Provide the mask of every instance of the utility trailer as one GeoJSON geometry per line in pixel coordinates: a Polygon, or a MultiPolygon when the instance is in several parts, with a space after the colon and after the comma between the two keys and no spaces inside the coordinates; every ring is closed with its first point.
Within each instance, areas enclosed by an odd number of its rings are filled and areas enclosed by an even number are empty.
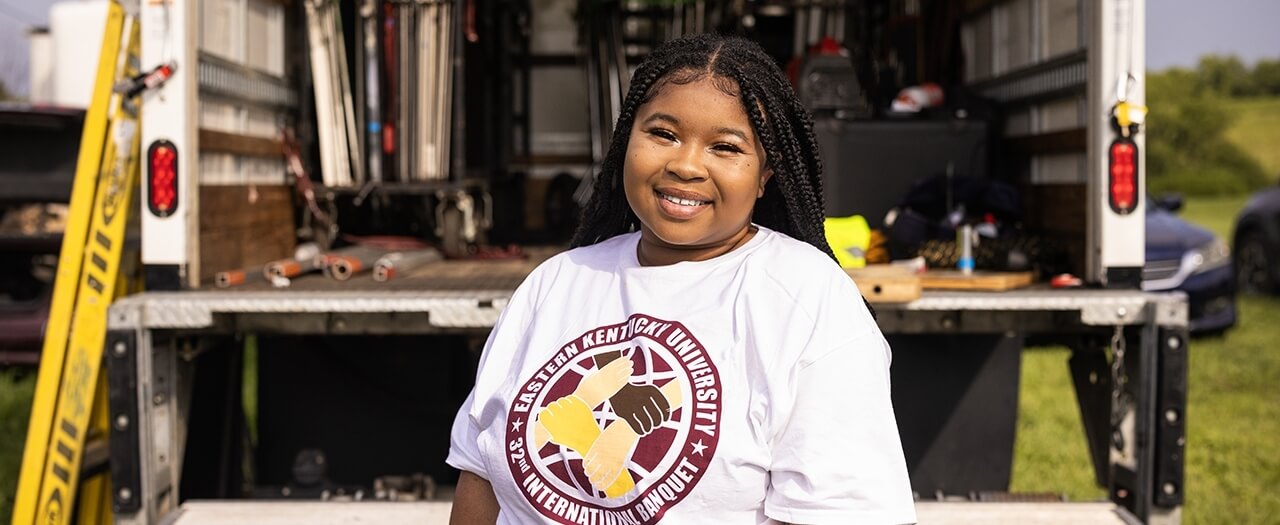
{"type": "MultiPolygon", "coordinates": [[[[1044,335],[1073,349],[1071,368],[1097,480],[1108,489],[1112,504],[1015,503],[992,482],[990,491],[956,501],[958,494],[920,494],[921,519],[944,524],[951,515],[984,522],[1029,523],[1034,516],[1062,523],[1177,523],[1180,517],[1185,429],[1183,418],[1186,391],[1187,313],[1184,295],[1134,291],[1030,289],[998,294],[975,292],[930,292],[910,303],[877,305],[880,324],[895,350],[893,394],[908,457],[915,459],[913,474],[951,480],[959,472],[974,478],[1001,477],[994,454],[1010,451],[1013,437],[1010,425],[974,432],[992,421],[984,412],[1017,395],[1017,384],[1001,381],[1002,371],[1017,370],[1023,338],[1044,335]]],[[[421,353],[456,351],[431,348],[430,337],[461,334],[483,339],[532,262],[499,263],[477,278],[466,263],[445,262],[431,272],[391,288],[283,293],[272,291],[151,292],[124,299],[111,308],[107,345],[111,408],[115,425],[111,437],[116,516],[120,523],[159,523],[175,512],[196,515],[233,516],[243,504],[270,515],[271,510],[306,521],[293,505],[324,509],[315,503],[206,502],[187,508],[182,505],[183,459],[218,453],[214,446],[195,453],[186,449],[195,362],[203,352],[229,352],[217,343],[243,335],[361,338],[416,336],[424,341],[421,353]]],[[[367,502],[370,518],[384,511],[400,517],[404,503],[367,502]]],[[[438,515],[438,506],[422,505],[418,518],[438,515]]],[[[358,516],[360,506],[335,507],[358,516]]],[[[374,429],[345,428],[346,432],[378,432],[374,429]]]]}
{"type": "MultiPolygon", "coordinates": [[[[449,424],[474,372],[475,353],[519,281],[554,249],[529,249],[526,261],[442,261],[389,283],[298,278],[285,290],[260,284],[215,291],[206,285],[210,272],[282,256],[293,247],[294,213],[272,122],[307,115],[305,66],[283,67],[303,43],[290,35],[289,1],[172,0],[141,5],[144,70],[175,59],[178,73],[143,102],[142,144],[173,146],[175,163],[144,168],[142,254],[149,292],[119,300],[110,312],[106,352],[111,396],[111,462],[115,517],[121,523],[212,523],[252,516],[264,522],[311,523],[361,519],[430,522],[446,514],[450,475],[444,463],[449,424]],[[241,417],[242,358],[257,357],[257,444],[244,445],[252,432],[241,417]],[[423,472],[443,483],[400,492],[385,490],[410,472],[423,472]],[[216,42],[208,25],[219,23],[245,39],[216,42]],[[176,199],[155,212],[153,192],[168,185],[176,199]]],[[[1003,108],[1001,143],[1019,152],[1008,157],[1037,212],[1027,221],[1068,244],[1070,262],[1089,287],[1066,291],[1042,286],[1001,293],[927,291],[911,303],[877,304],[880,325],[894,347],[893,395],[922,521],[1178,523],[1183,499],[1187,331],[1185,296],[1142,292],[1145,138],[1139,127],[1115,128],[1112,108],[1143,103],[1143,0],[976,0],[962,3],[867,1],[846,4],[880,29],[826,20],[819,4],[751,6],[755,28],[788,27],[799,50],[813,44],[822,27],[840,26],[864,38],[895,42],[898,60],[932,53],[924,21],[937,19],[961,41],[964,72],[955,79],[1003,108]],[[1070,364],[1096,479],[1110,494],[1107,502],[1062,503],[1008,493],[1020,356],[1027,339],[1072,347],[1070,364]],[[895,36],[880,32],[887,22],[915,16],[917,32],[895,36]],[[1114,146],[1129,144],[1128,172],[1115,169],[1114,146]]],[[[522,140],[501,139],[500,158],[512,162],[512,143],[526,143],[523,159],[533,163],[541,122],[536,107],[563,103],[547,81],[575,65],[569,39],[545,38],[518,76],[533,87],[533,100],[497,112],[502,122],[521,121],[522,140]]],[[[645,48],[625,35],[632,21],[584,37],[611,41],[583,52],[588,69],[590,128],[580,135],[586,151],[594,134],[606,134],[628,68],[617,66],[645,48]]],[[[457,12],[506,13],[499,31],[528,30],[528,7],[480,3],[460,5],[457,12]]],[[[930,67],[922,61],[895,73],[922,79],[930,67]]],[[[496,79],[466,75],[463,92],[496,79]]],[[[465,165],[470,170],[476,141],[467,140],[465,165]]],[[[413,196],[429,191],[424,186],[403,190],[413,196]]],[[[461,39],[464,16],[454,22],[461,39]]],[[[817,125],[844,126],[837,118],[817,125]]]]}

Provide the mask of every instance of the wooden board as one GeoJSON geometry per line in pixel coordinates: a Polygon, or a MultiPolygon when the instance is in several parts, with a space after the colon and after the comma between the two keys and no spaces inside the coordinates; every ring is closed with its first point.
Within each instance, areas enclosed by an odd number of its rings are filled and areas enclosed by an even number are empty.
{"type": "Polygon", "coordinates": [[[930,270],[921,276],[923,289],[942,290],[1001,291],[1025,287],[1031,284],[1033,280],[1032,272],[996,272],[976,271],[971,274],[966,275],[957,270],[930,270]]]}
{"type": "Polygon", "coordinates": [[[292,207],[292,189],[288,186],[259,185],[252,187],[245,185],[226,186],[200,186],[199,191],[199,214],[200,278],[203,283],[220,271],[236,270],[292,256],[295,247],[296,237],[292,207]]]}
{"type": "Polygon", "coordinates": [[[907,269],[884,265],[874,265],[863,268],[845,270],[855,282],[866,299],[873,303],[894,303],[909,302],[920,297],[922,290],[921,278],[907,269]]]}

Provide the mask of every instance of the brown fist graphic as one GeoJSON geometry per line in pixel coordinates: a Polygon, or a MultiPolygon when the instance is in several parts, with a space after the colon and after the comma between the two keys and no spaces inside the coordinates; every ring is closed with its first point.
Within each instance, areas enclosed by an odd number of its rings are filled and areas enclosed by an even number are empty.
{"type": "MultiPolygon", "coordinates": [[[[668,400],[657,387],[650,385],[638,385],[626,384],[609,399],[615,414],[627,423],[638,436],[645,436],[655,428],[670,419],[671,406],[668,400]]],[[[595,357],[596,366],[601,368],[622,357],[620,352],[606,352],[595,357]]]]}
{"type": "Polygon", "coordinates": [[[643,437],[670,418],[670,406],[668,401],[657,387],[650,385],[635,385],[627,384],[609,400],[616,415],[627,422],[634,432],[643,437]]]}

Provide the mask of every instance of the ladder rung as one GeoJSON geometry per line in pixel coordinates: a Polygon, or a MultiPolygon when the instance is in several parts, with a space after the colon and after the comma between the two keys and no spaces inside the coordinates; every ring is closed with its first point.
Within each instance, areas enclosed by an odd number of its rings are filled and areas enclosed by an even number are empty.
{"type": "Polygon", "coordinates": [[[90,436],[89,440],[85,445],[81,467],[80,479],[84,480],[107,471],[109,464],[109,447],[106,438],[101,436],[90,436]]]}

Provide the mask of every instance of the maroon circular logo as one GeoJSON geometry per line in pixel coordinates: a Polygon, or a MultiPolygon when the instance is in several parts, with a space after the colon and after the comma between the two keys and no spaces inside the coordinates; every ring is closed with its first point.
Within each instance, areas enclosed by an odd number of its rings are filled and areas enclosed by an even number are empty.
{"type": "Polygon", "coordinates": [[[702,478],[717,448],[721,405],[719,373],[702,345],[682,324],[637,314],[622,323],[593,329],[564,344],[518,391],[508,414],[506,461],[523,495],[541,514],[560,523],[656,523],[670,507],[681,501],[702,478]]]}

